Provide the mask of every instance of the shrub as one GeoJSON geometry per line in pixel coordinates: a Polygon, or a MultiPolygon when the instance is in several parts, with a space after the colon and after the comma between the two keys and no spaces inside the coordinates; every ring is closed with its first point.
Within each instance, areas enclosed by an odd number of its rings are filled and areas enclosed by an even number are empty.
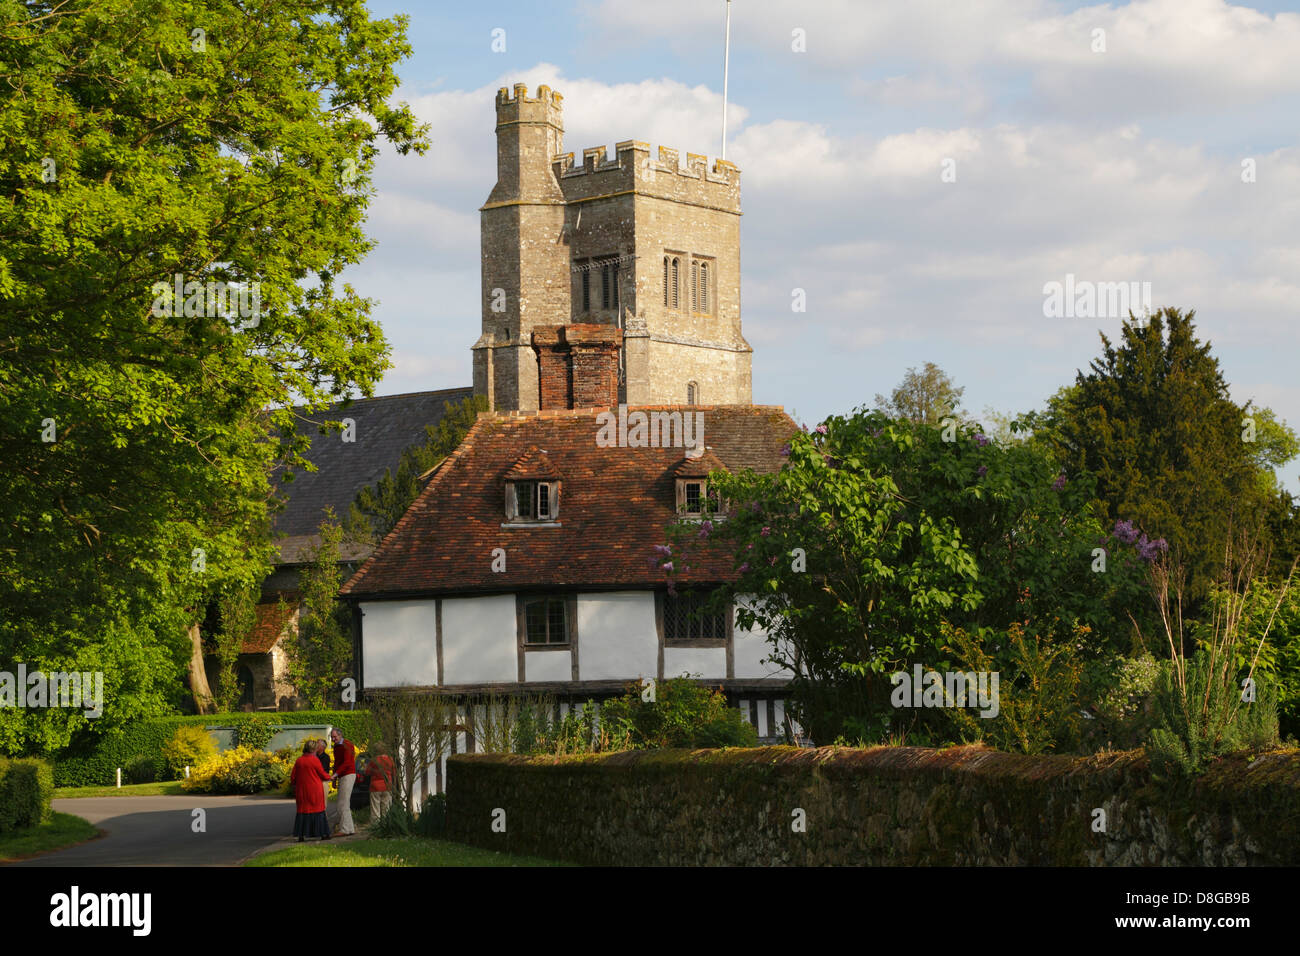
{"type": "MultiPolygon", "coordinates": [[[[178,728],[184,726],[213,727],[235,726],[249,714],[229,714],[177,716],[134,721],[101,736],[82,741],[62,754],[54,764],[55,781],[58,786],[103,785],[114,783],[116,768],[125,766],[139,754],[159,753],[178,728]]],[[[303,725],[331,725],[337,727],[352,741],[370,738],[374,721],[367,710],[344,711],[303,711],[258,715],[276,727],[303,725]]]]}
{"type": "Polygon", "coordinates": [[[123,771],[126,782],[133,784],[157,782],[165,771],[165,766],[161,757],[157,755],[139,755],[128,762],[123,771]]]}
{"type": "Polygon", "coordinates": [[[949,642],[945,649],[954,654],[960,671],[999,672],[997,716],[985,717],[971,707],[948,707],[942,712],[953,721],[959,735],[966,741],[986,739],[1002,751],[1038,754],[1072,747],[1079,738],[1079,709],[1077,698],[1083,668],[1078,652],[1091,629],[1075,625],[1075,643],[1066,641],[1054,645],[1037,635],[1027,637],[1021,625],[1012,624],[1003,635],[983,628],[976,637],[945,625],[942,630],[949,642]],[[1008,665],[1000,667],[987,646],[993,640],[1010,651],[1008,665]]]}
{"type": "Polygon", "coordinates": [[[446,822],[446,794],[427,794],[423,802],[420,814],[416,819],[414,831],[417,835],[428,838],[441,838],[445,832],[446,822]]]}
{"type": "Polygon", "coordinates": [[[185,725],[177,728],[161,749],[161,755],[170,779],[181,779],[184,775],[184,769],[187,765],[193,769],[217,754],[217,747],[207,729],[200,725],[185,725]]]}
{"type": "Polygon", "coordinates": [[[600,709],[600,726],[602,734],[611,745],[603,749],[617,749],[620,744],[632,749],[680,748],[752,747],[758,745],[757,731],[743,718],[738,709],[729,706],[723,693],[703,686],[688,677],[664,679],[656,683],[654,701],[643,701],[641,687],[631,683],[624,695],[604,702],[600,709]]]}
{"type": "Polygon", "coordinates": [[[1153,770],[1162,775],[1193,775],[1202,772],[1208,759],[1241,750],[1260,750],[1276,744],[1278,739],[1277,692],[1270,681],[1257,679],[1255,701],[1245,703],[1234,668],[1224,666],[1203,649],[1185,661],[1184,680],[1180,682],[1177,669],[1171,662],[1163,662],[1155,697],[1158,724],[1151,732],[1148,750],[1153,770]]]}
{"type": "Polygon", "coordinates": [[[250,794],[282,788],[291,768],[281,757],[258,748],[240,746],[210,758],[193,770],[190,778],[182,781],[182,787],[188,792],[221,794],[238,793],[250,794]]]}
{"type": "Polygon", "coordinates": [[[1082,742],[1086,751],[1093,752],[1103,748],[1125,750],[1137,749],[1143,746],[1154,726],[1155,714],[1153,698],[1161,664],[1148,653],[1133,657],[1122,657],[1095,661],[1087,663],[1081,694],[1086,716],[1081,724],[1082,742]]]}
{"type": "Polygon", "coordinates": [[[244,715],[235,719],[232,723],[235,731],[235,743],[240,747],[247,747],[259,749],[265,749],[275,735],[277,724],[266,716],[259,715],[244,715]]]}
{"type": "Polygon", "coordinates": [[[36,826],[49,820],[51,816],[51,802],[54,791],[52,766],[47,762],[32,758],[5,759],[0,757],[0,833],[36,826]]]}

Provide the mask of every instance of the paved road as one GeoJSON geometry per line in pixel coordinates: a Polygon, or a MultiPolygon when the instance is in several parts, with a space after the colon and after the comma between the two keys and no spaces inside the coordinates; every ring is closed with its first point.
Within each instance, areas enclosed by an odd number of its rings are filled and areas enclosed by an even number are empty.
{"type": "Polygon", "coordinates": [[[179,796],[112,797],[54,799],[53,810],[76,815],[107,831],[107,835],[91,842],[9,865],[16,866],[162,866],[235,865],[255,852],[291,834],[295,811],[293,799],[252,796],[207,796],[197,795],[179,796]],[[206,833],[192,832],[193,809],[202,807],[206,812],[206,833]]]}

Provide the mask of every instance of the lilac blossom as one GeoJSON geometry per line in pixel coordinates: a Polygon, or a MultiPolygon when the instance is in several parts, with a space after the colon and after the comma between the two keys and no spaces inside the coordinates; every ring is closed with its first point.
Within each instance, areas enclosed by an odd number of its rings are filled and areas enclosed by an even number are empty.
{"type": "Polygon", "coordinates": [[[987,436],[982,433],[976,433],[974,436],[974,440],[977,446],[983,447],[989,444],[990,440],[987,436]]]}
{"type": "Polygon", "coordinates": [[[828,431],[826,424],[820,424],[816,427],[815,431],[819,434],[825,435],[828,431]]]}
{"type": "Polygon", "coordinates": [[[1065,474],[1062,472],[1052,484],[1052,489],[1059,492],[1065,487],[1067,479],[1065,474]]]}
{"type": "Polygon", "coordinates": [[[977,474],[979,477],[983,477],[987,474],[988,468],[986,465],[981,465],[977,470],[977,474]]]}
{"type": "Polygon", "coordinates": [[[1115,537],[1125,544],[1132,544],[1138,539],[1138,532],[1131,521],[1123,520],[1116,520],[1113,532],[1115,537]]]}

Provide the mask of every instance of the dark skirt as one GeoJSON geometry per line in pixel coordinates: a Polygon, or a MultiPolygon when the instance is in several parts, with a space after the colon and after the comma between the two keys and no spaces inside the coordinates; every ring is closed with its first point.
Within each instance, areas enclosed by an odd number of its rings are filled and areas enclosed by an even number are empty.
{"type": "Polygon", "coordinates": [[[327,817],[325,811],[315,813],[296,813],[293,836],[301,838],[325,837],[329,835],[327,817]]]}

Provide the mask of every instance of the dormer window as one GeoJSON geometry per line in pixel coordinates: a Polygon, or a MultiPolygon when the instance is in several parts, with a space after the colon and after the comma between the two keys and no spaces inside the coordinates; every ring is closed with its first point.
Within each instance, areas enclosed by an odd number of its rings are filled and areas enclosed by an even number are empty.
{"type": "Polygon", "coordinates": [[[545,450],[532,447],[519,458],[505,476],[505,526],[536,525],[558,526],[560,488],[561,482],[558,472],[548,458],[545,450]]]}
{"type": "Polygon", "coordinates": [[[507,503],[507,518],[512,521],[527,522],[545,522],[555,520],[558,515],[559,505],[559,481],[524,480],[507,483],[510,493],[507,503]]]}
{"type": "Polygon", "coordinates": [[[687,516],[704,516],[718,512],[716,492],[710,493],[708,480],[701,478],[686,478],[677,480],[677,513],[687,516]]]}

